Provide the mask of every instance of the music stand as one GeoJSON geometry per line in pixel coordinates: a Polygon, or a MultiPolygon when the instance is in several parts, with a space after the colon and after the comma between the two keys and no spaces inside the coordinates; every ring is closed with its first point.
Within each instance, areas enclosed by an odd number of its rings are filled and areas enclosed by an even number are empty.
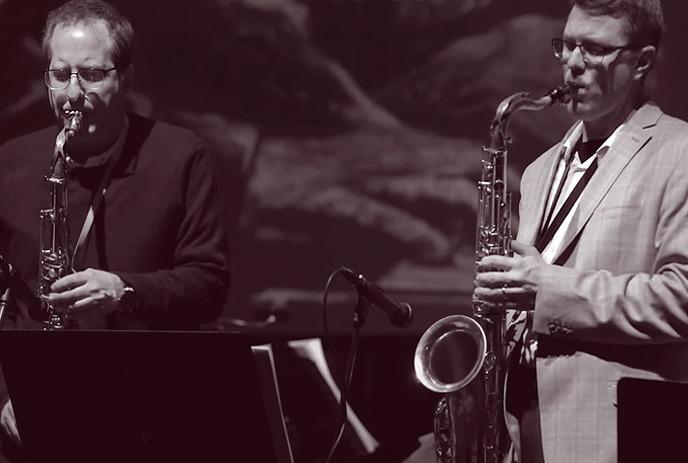
{"type": "Polygon", "coordinates": [[[197,461],[201,462],[252,461],[278,463],[255,362],[248,340],[240,334],[221,332],[80,331],[56,331],[52,332],[4,330],[0,332],[0,357],[28,462],[108,462],[197,461]]]}
{"type": "Polygon", "coordinates": [[[688,383],[682,383],[631,378],[622,378],[618,384],[618,437],[619,463],[635,463],[680,461],[686,453],[685,428],[684,424],[688,413],[688,383]]]}

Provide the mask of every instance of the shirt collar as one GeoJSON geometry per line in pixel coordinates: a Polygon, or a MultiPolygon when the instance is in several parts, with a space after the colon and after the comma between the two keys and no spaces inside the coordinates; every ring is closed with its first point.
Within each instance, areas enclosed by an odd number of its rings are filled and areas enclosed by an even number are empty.
{"type": "MultiPolygon", "coordinates": [[[[563,143],[563,159],[565,162],[569,162],[570,158],[577,153],[577,148],[583,134],[583,121],[578,121],[569,132],[563,143]]],[[[600,160],[604,157],[614,142],[620,132],[627,123],[621,123],[615,130],[599,147],[590,158],[595,157],[600,160]]],[[[587,160],[582,162],[586,163],[587,160]]]]}

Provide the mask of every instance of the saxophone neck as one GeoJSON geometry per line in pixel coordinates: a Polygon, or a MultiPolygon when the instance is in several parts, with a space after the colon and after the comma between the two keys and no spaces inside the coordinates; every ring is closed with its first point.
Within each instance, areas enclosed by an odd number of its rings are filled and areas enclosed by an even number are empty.
{"type": "Polygon", "coordinates": [[[72,111],[68,120],[56,137],[55,144],[55,148],[53,160],[51,167],[51,173],[53,178],[60,179],[66,177],[66,168],[67,156],[64,149],[65,148],[65,144],[81,130],[83,115],[80,111],[72,111]]]}
{"type": "Polygon", "coordinates": [[[518,92],[506,98],[500,103],[490,126],[490,136],[491,140],[490,147],[492,150],[505,151],[510,140],[507,133],[509,124],[512,117],[517,111],[538,111],[560,103],[566,103],[570,100],[572,89],[569,85],[565,84],[551,90],[539,98],[535,98],[526,92],[518,92]]]}
{"type": "Polygon", "coordinates": [[[66,142],[72,138],[80,131],[82,126],[83,114],[79,111],[71,111],[69,114],[69,118],[56,138],[56,151],[62,151],[66,142]]]}

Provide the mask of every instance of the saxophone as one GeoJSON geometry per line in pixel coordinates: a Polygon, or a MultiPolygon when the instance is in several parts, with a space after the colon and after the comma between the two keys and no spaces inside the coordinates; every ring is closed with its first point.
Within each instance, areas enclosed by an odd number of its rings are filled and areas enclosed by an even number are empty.
{"type": "MultiPolygon", "coordinates": [[[[503,418],[503,386],[506,369],[505,310],[488,310],[480,300],[473,300],[473,317],[462,315],[448,316],[437,321],[424,332],[416,348],[414,356],[414,370],[419,381],[430,390],[444,394],[435,411],[434,427],[437,463],[479,462],[484,463],[498,463],[504,460],[509,443],[503,418]]],[[[507,157],[510,138],[507,133],[510,120],[517,111],[538,111],[558,103],[565,103],[570,99],[571,89],[566,84],[553,89],[537,100],[524,91],[510,96],[500,102],[490,127],[490,146],[482,148],[490,158],[482,161],[482,173],[478,185],[479,198],[477,216],[475,260],[476,264],[487,255],[514,255],[511,246],[511,194],[507,187],[507,157]]]]}
{"type": "Polygon", "coordinates": [[[43,330],[56,330],[65,328],[66,315],[52,306],[48,301],[51,285],[57,280],[72,271],[69,244],[68,200],[68,169],[67,156],[64,149],[66,143],[80,131],[83,116],[80,111],[72,111],[66,124],[56,137],[54,154],[48,173],[44,178],[50,185],[50,207],[40,211],[40,242],[38,295],[41,302],[41,310],[45,318],[43,324],[43,330]]]}

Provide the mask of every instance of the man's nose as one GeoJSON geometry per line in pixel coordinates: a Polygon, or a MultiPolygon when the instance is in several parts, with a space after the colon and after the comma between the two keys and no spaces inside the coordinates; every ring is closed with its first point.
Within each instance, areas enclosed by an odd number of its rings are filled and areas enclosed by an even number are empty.
{"type": "Polygon", "coordinates": [[[80,98],[83,93],[83,88],[79,79],[78,75],[75,73],[70,76],[70,79],[67,88],[67,96],[70,101],[74,101],[80,98]]]}
{"type": "Polygon", "coordinates": [[[586,62],[580,46],[576,45],[571,51],[568,55],[567,59],[565,60],[565,64],[568,68],[572,69],[583,70],[586,66],[586,62]]]}

